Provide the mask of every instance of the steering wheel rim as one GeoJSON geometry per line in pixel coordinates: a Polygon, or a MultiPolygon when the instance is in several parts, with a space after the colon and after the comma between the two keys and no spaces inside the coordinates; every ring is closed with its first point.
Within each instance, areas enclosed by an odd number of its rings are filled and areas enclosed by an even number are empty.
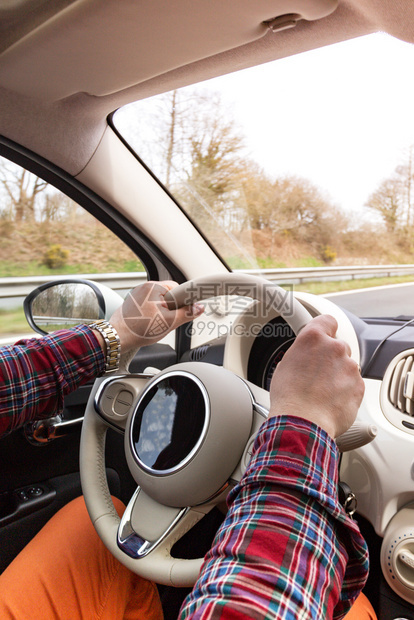
{"type": "MultiPolygon", "coordinates": [[[[196,581],[203,559],[186,560],[172,557],[170,551],[173,544],[198,522],[211,508],[225,498],[227,491],[218,489],[216,496],[200,505],[184,507],[172,528],[165,533],[160,544],[156,545],[145,557],[134,558],[119,547],[120,529],[132,528],[132,523],[138,520],[139,508],[136,508],[138,501],[145,506],[154,503],[162,510],[165,506],[152,498],[141,488],[141,500],[134,494],[128,505],[124,522],[120,520],[111,500],[105,473],[105,441],[107,429],[112,425],[98,414],[96,406],[96,397],[105,385],[106,378],[101,378],[96,380],[86,408],[81,438],[80,459],[81,482],[87,508],[93,524],[103,542],[115,557],[135,573],[159,583],[177,586],[191,586],[196,581]]],[[[185,283],[168,292],[164,297],[171,310],[210,297],[214,285],[214,296],[235,294],[252,297],[268,307],[276,307],[279,313],[297,334],[312,318],[306,309],[288,292],[262,278],[245,274],[222,274],[214,276],[203,277],[185,283]]],[[[251,445],[252,427],[255,434],[259,428],[250,421],[250,431],[243,436],[243,446],[238,457],[239,461],[247,445],[251,445]]],[[[129,362],[132,356],[121,356],[120,371],[127,374],[129,362]]],[[[258,426],[265,420],[262,418],[258,426]]]]}
{"type": "Polygon", "coordinates": [[[275,284],[261,277],[242,273],[228,273],[206,276],[188,281],[167,292],[164,298],[169,308],[174,309],[200,301],[208,297],[230,295],[240,295],[250,297],[265,305],[265,309],[275,308],[296,334],[312,319],[311,315],[293,295],[291,291],[287,291],[275,284]]]}

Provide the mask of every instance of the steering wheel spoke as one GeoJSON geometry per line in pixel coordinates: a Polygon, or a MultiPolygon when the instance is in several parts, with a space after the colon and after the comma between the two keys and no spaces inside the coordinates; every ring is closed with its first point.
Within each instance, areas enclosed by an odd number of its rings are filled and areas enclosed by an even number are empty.
{"type": "Polygon", "coordinates": [[[231,481],[233,485],[239,482],[244,474],[251,459],[253,447],[256,437],[262,425],[268,417],[270,406],[270,396],[268,391],[253,384],[247,381],[244,381],[252,393],[253,413],[251,431],[237,467],[231,475],[231,481]]]}
{"type": "Polygon", "coordinates": [[[106,377],[102,379],[94,398],[94,405],[96,413],[111,427],[121,431],[125,430],[128,417],[132,412],[134,403],[138,400],[140,394],[148,382],[154,376],[147,374],[125,374],[112,377],[106,377]]]}
{"type": "Polygon", "coordinates": [[[167,539],[168,537],[190,511],[190,507],[176,508],[164,506],[156,502],[139,487],[138,487],[131,499],[121,519],[117,536],[117,543],[119,548],[130,557],[138,559],[146,556],[167,539]]]}

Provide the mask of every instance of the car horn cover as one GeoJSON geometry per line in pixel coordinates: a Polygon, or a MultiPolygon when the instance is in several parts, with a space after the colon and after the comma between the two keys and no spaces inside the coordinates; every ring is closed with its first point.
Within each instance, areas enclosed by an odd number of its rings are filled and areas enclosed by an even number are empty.
{"type": "Polygon", "coordinates": [[[125,446],[128,465],[135,480],[152,498],[165,505],[177,507],[192,506],[204,503],[223,488],[238,464],[251,431],[253,408],[251,393],[243,380],[224,368],[199,362],[191,362],[176,365],[160,373],[149,382],[140,397],[128,423],[125,436],[125,446]]]}

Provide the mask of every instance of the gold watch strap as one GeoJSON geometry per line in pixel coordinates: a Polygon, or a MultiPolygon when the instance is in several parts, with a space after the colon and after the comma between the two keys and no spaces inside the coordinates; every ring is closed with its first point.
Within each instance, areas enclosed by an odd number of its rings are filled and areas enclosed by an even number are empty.
{"type": "Polygon", "coordinates": [[[119,336],[115,328],[106,320],[99,320],[89,325],[90,329],[96,330],[101,334],[105,342],[106,347],[105,358],[105,374],[117,371],[119,369],[119,365],[121,353],[121,345],[119,336]]]}

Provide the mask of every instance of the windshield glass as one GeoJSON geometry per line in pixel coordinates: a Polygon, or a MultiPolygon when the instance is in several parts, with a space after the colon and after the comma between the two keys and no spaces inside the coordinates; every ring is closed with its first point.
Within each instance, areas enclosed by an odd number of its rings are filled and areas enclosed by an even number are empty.
{"type": "Polygon", "coordinates": [[[375,34],[273,62],[168,93],[126,106],[115,114],[114,121],[116,128],[184,208],[231,267],[236,269],[353,266],[413,263],[414,221],[414,137],[414,83],[411,79],[414,47],[384,34],[375,34]]]}

